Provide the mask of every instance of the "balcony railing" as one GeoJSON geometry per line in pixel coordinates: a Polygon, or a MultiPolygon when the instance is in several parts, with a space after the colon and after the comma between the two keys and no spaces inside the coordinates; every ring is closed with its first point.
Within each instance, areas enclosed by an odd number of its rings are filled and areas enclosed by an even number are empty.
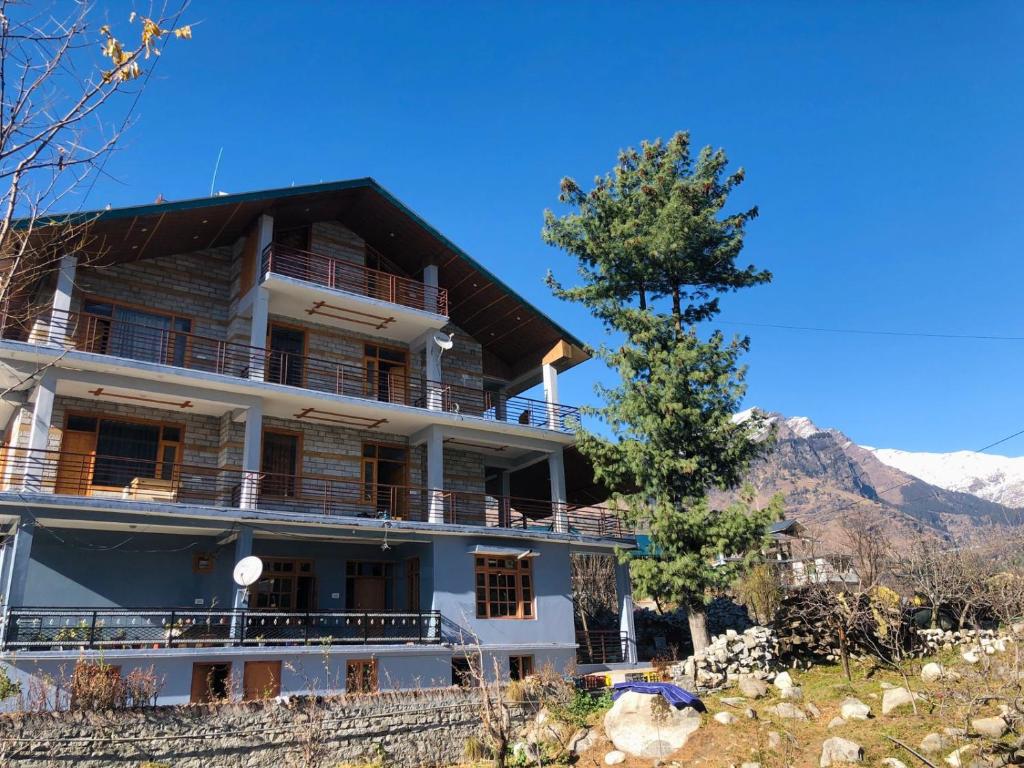
{"type": "Polygon", "coordinates": [[[325,255],[271,243],[264,251],[262,257],[262,273],[273,273],[364,296],[448,317],[448,297],[446,289],[427,285],[415,280],[325,255]]]}
{"type": "Polygon", "coordinates": [[[576,630],[577,652],[577,662],[581,664],[601,664],[620,663],[624,661],[626,645],[629,641],[627,634],[616,630],[576,630]]]}
{"type": "Polygon", "coordinates": [[[613,510],[597,506],[577,507],[541,500],[413,486],[363,482],[326,476],[249,473],[234,469],[166,462],[145,458],[7,448],[0,491],[18,489],[75,496],[223,507],[243,507],[263,510],[342,517],[398,520],[538,531],[554,531],[603,538],[631,541],[634,535],[613,510]]]}
{"type": "Polygon", "coordinates": [[[15,607],[8,611],[1,639],[6,650],[59,650],[247,646],[391,644],[438,644],[441,637],[441,615],[438,611],[415,612],[316,611],[294,612],[251,610],[200,610],[184,608],[135,609],[131,608],[61,608],[15,607]]]}
{"type": "Polygon", "coordinates": [[[304,389],[428,409],[439,410],[491,420],[571,432],[579,418],[579,408],[518,396],[510,397],[490,390],[431,381],[408,375],[404,367],[395,371],[372,370],[351,363],[337,362],[225,341],[172,329],[155,327],[87,313],[55,313],[50,322],[37,324],[28,340],[41,342],[49,339],[69,349],[243,378],[254,378],[304,389]]]}

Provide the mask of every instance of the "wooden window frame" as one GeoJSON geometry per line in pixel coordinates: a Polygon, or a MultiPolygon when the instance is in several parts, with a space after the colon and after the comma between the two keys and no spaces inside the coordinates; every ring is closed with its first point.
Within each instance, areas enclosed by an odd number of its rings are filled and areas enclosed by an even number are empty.
{"type": "MultiPolygon", "coordinates": [[[[188,362],[190,358],[192,347],[192,337],[195,333],[196,323],[196,316],[178,313],[161,309],[156,309],[148,305],[114,299],[92,294],[82,294],[79,303],[79,315],[86,317],[100,317],[85,311],[85,305],[90,302],[110,304],[112,307],[138,311],[153,315],[169,318],[171,322],[171,332],[184,334],[186,338],[184,361],[184,367],[188,367],[188,362]],[[176,320],[188,320],[190,331],[176,331],[173,326],[176,320]]],[[[173,363],[168,363],[165,357],[164,364],[173,365],[173,363]]],[[[110,318],[112,323],[114,318],[110,318]]],[[[170,349],[166,350],[168,354],[170,349]]]]}
{"type": "MultiPolygon", "coordinates": [[[[359,503],[376,508],[377,502],[377,487],[381,484],[379,480],[379,454],[371,458],[365,456],[366,447],[399,449],[405,452],[405,460],[403,464],[402,481],[397,487],[408,488],[410,471],[410,449],[408,445],[372,440],[363,440],[360,445],[359,483],[362,487],[359,497],[359,503]],[[373,465],[372,497],[366,498],[366,489],[365,468],[368,463],[373,465]]],[[[384,460],[390,463],[396,463],[389,460],[384,460]]]]}
{"type": "Polygon", "coordinates": [[[520,655],[509,655],[509,679],[515,681],[522,680],[534,674],[534,656],[531,654],[524,654],[520,655]],[[517,670],[517,674],[513,675],[513,670],[517,670]]]}
{"type": "Polygon", "coordinates": [[[264,442],[264,436],[269,433],[297,438],[296,443],[296,467],[294,476],[295,482],[295,492],[293,496],[270,494],[266,494],[261,491],[261,497],[269,499],[302,499],[302,487],[304,444],[304,433],[300,431],[264,426],[261,433],[260,455],[261,459],[260,472],[264,473],[262,462],[264,442]]]}
{"type": "Polygon", "coordinates": [[[530,557],[518,558],[511,556],[495,556],[474,554],[474,600],[476,604],[476,618],[492,620],[535,620],[537,616],[534,570],[530,557]],[[514,615],[492,615],[492,602],[490,598],[490,578],[492,574],[507,577],[511,576],[514,580],[514,584],[516,611],[514,615]],[[515,567],[488,565],[490,560],[515,562],[515,567]],[[524,576],[529,580],[529,599],[524,599],[524,576]],[[481,603],[485,608],[481,614],[481,603]],[[484,592],[481,600],[481,588],[484,592]]]}
{"type": "MultiPolygon", "coordinates": [[[[167,421],[128,416],[116,415],[76,410],[69,410],[65,412],[61,436],[61,448],[63,448],[64,436],[69,429],[68,424],[69,420],[74,417],[96,419],[96,427],[93,433],[98,440],[100,422],[104,420],[117,421],[128,423],[143,424],[160,427],[160,437],[157,443],[157,457],[154,464],[154,479],[159,479],[160,470],[163,464],[162,453],[165,445],[177,445],[177,450],[174,465],[178,466],[182,464],[186,442],[185,438],[187,426],[185,422],[167,421]],[[163,440],[163,431],[165,427],[179,428],[180,433],[178,442],[163,440]]],[[[91,480],[91,471],[87,491],[99,490],[104,492],[123,490],[123,486],[114,486],[94,485],[91,480]]],[[[96,458],[100,458],[98,453],[94,453],[93,462],[96,458]]],[[[86,432],[83,430],[70,430],[76,432],[86,432]]]]}
{"type": "MultiPolygon", "coordinates": [[[[410,392],[411,368],[411,354],[409,349],[405,347],[362,339],[362,364],[365,378],[365,395],[376,399],[378,394],[379,381],[370,382],[367,372],[367,363],[371,360],[375,362],[375,372],[379,378],[381,357],[378,350],[384,349],[399,353],[403,356],[402,369],[404,373],[404,400],[408,401],[410,392]],[[378,349],[377,355],[372,356],[366,353],[366,346],[372,346],[378,349]],[[371,382],[374,388],[371,392],[370,388],[371,382]]],[[[385,361],[397,366],[397,361],[385,360],[385,361]]],[[[390,398],[386,402],[402,402],[390,398]]]]}
{"type": "Polygon", "coordinates": [[[345,681],[346,693],[375,693],[379,691],[377,658],[356,658],[346,660],[346,670],[345,681]],[[366,689],[361,685],[353,685],[354,680],[362,681],[364,672],[368,668],[370,673],[370,688],[366,689]],[[352,673],[355,672],[357,676],[352,673]]]}
{"type": "MultiPolygon", "coordinates": [[[[297,612],[298,584],[299,578],[304,572],[300,569],[304,564],[309,566],[308,574],[315,582],[316,576],[314,560],[310,558],[297,558],[286,556],[279,557],[271,556],[260,556],[266,566],[259,581],[250,587],[249,604],[252,611],[280,611],[297,612]],[[292,581],[291,591],[289,596],[291,604],[290,608],[270,607],[260,607],[256,605],[259,592],[256,588],[265,578],[291,577],[292,581]],[[293,564],[293,569],[290,573],[270,568],[274,562],[287,562],[293,564]]],[[[313,595],[315,604],[316,589],[314,588],[313,595]]]]}

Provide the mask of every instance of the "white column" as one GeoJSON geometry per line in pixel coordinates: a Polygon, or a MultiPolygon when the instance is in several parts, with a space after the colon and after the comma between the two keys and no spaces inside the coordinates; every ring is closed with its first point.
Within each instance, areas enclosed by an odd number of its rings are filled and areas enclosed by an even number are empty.
{"type": "Polygon", "coordinates": [[[443,410],[443,395],[441,361],[442,349],[433,341],[433,333],[428,332],[425,337],[425,383],[427,406],[429,410],[443,410]]]}
{"type": "Polygon", "coordinates": [[[242,463],[242,487],[240,507],[244,509],[255,509],[258,505],[262,453],[262,405],[253,405],[246,408],[242,463]]]}
{"type": "Polygon", "coordinates": [[[425,310],[434,313],[438,313],[438,266],[435,264],[430,264],[425,266],[423,270],[424,296],[425,310]]]}
{"type": "Polygon", "coordinates": [[[557,404],[558,402],[558,385],[557,381],[558,377],[557,371],[553,365],[549,364],[543,364],[542,369],[544,396],[545,401],[547,404],[548,426],[551,429],[559,429],[557,404]]]}
{"type": "Polygon", "coordinates": [[[250,341],[251,351],[250,355],[249,378],[255,380],[265,381],[266,352],[269,305],[269,291],[263,286],[258,284],[252,288],[253,292],[251,306],[252,313],[251,322],[250,341]]]}
{"type": "Polygon", "coordinates": [[[64,346],[68,340],[70,323],[69,314],[75,279],[77,263],[77,256],[69,254],[60,258],[56,287],[52,304],[50,325],[48,335],[49,343],[64,346]]]}
{"type": "Polygon", "coordinates": [[[634,619],[634,608],[628,562],[622,563],[617,562],[615,567],[616,585],[620,618],[620,635],[623,647],[623,661],[635,664],[638,660],[637,656],[636,633],[634,619]]]}
{"type": "Polygon", "coordinates": [[[12,545],[7,554],[10,561],[7,570],[8,574],[4,589],[4,605],[5,609],[24,605],[27,580],[35,523],[29,516],[23,515],[15,533],[12,545]]]}
{"type": "MultiPolygon", "coordinates": [[[[259,275],[262,276],[263,272],[263,263],[264,253],[268,247],[272,244],[273,240],[274,221],[272,216],[266,214],[262,214],[257,222],[255,234],[257,241],[257,252],[256,256],[259,275]]],[[[260,281],[258,277],[256,282],[258,286],[260,281]]]]}
{"type": "Polygon", "coordinates": [[[554,520],[553,531],[561,533],[567,533],[569,529],[567,511],[567,500],[563,454],[562,448],[561,447],[548,455],[548,462],[550,479],[551,499],[554,520]]]}
{"type": "Polygon", "coordinates": [[[444,523],[445,502],[443,489],[444,481],[443,433],[437,426],[429,428],[426,444],[427,455],[426,482],[428,497],[428,523],[444,523]]]}
{"type": "Polygon", "coordinates": [[[40,492],[44,490],[44,471],[47,466],[56,467],[56,462],[47,452],[57,380],[55,369],[49,367],[43,373],[36,388],[28,447],[28,454],[23,482],[24,490],[40,492]]]}

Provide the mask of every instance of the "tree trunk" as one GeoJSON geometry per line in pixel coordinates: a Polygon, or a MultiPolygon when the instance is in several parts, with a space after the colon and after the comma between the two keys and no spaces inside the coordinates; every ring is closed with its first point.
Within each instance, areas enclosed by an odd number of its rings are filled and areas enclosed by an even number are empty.
{"type": "Polygon", "coordinates": [[[845,677],[848,682],[852,682],[849,653],[849,648],[846,630],[841,627],[838,632],[840,656],[843,672],[845,677]]]}
{"type": "Polygon", "coordinates": [[[706,613],[703,607],[694,607],[690,606],[687,610],[688,623],[691,634],[694,654],[705,649],[710,643],[710,638],[707,627],[706,617],[706,613]]]}

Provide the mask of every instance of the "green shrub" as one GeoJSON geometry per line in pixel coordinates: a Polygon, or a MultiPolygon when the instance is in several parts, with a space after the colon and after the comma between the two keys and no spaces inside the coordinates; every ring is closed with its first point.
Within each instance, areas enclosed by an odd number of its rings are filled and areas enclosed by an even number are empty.
{"type": "Polygon", "coordinates": [[[579,727],[587,725],[595,714],[602,713],[610,709],[613,703],[610,690],[606,689],[596,696],[586,691],[576,690],[571,700],[567,704],[551,706],[552,714],[561,721],[579,727]]]}

